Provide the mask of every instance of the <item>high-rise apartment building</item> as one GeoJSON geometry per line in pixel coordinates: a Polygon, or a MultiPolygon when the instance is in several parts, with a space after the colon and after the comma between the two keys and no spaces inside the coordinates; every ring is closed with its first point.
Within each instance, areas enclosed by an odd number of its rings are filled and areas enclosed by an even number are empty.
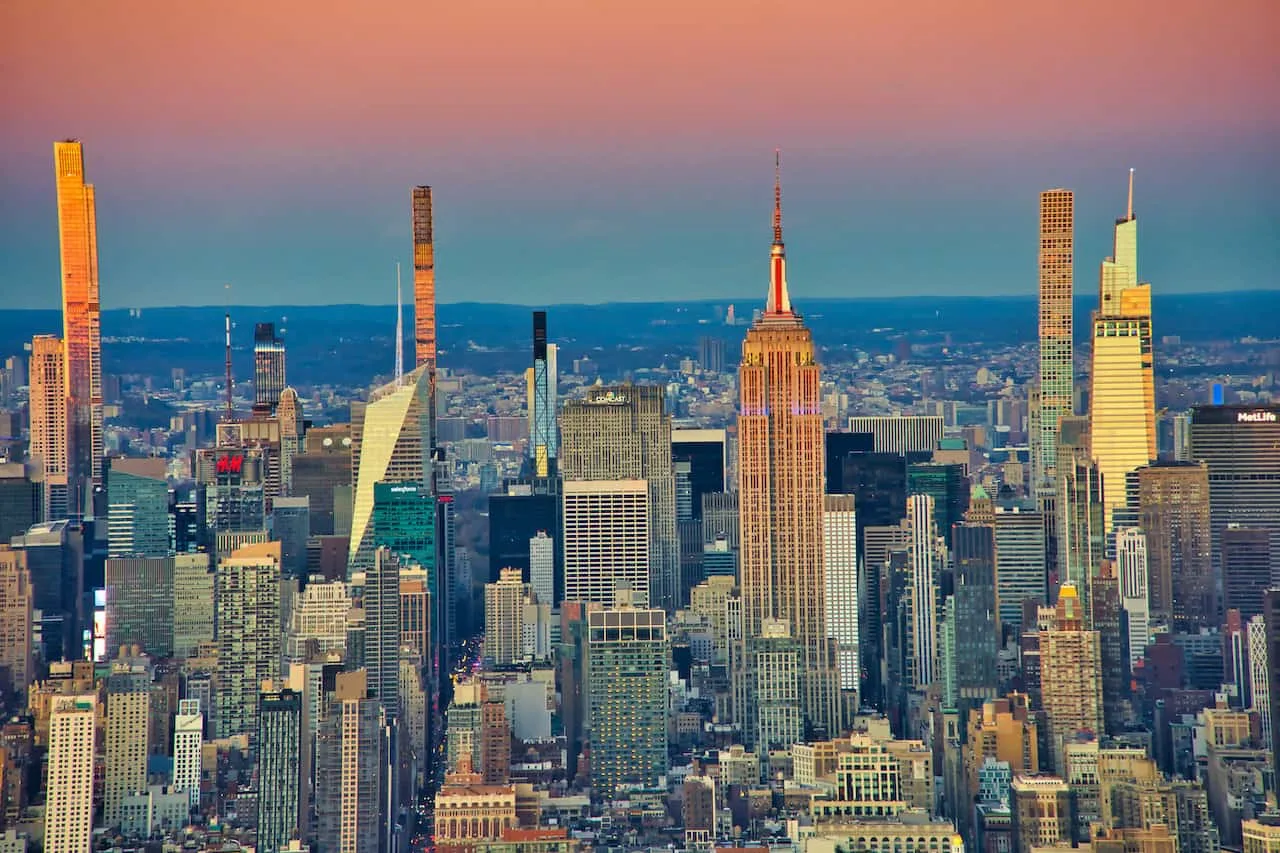
{"type": "MultiPolygon", "coordinates": [[[[349,559],[352,571],[365,569],[371,563],[375,546],[374,504],[376,483],[417,484],[430,492],[432,465],[431,459],[429,375],[426,365],[372,392],[367,403],[352,402],[352,477],[354,493],[349,559]]],[[[434,342],[430,348],[434,362],[434,342]]]]}
{"type": "Polygon", "coordinates": [[[666,682],[670,655],[666,631],[666,615],[662,609],[634,607],[628,589],[620,588],[613,606],[588,612],[587,687],[589,692],[590,768],[592,797],[607,800],[626,788],[656,789],[668,771],[667,731],[668,709],[666,682]]]}
{"type": "Polygon", "coordinates": [[[994,518],[996,550],[996,577],[999,617],[1002,624],[1016,626],[1021,624],[1023,602],[1031,600],[1043,605],[1048,599],[1044,517],[1031,502],[1027,505],[1014,503],[997,506],[994,518]]]}
{"type": "Polygon", "coordinates": [[[555,594],[555,561],[554,540],[544,531],[539,531],[529,542],[530,582],[540,602],[552,606],[557,602],[555,594]]]}
{"type": "Polygon", "coordinates": [[[1065,583],[1060,589],[1052,627],[1039,632],[1042,702],[1047,719],[1056,769],[1061,768],[1064,745],[1080,731],[1100,735],[1103,731],[1103,718],[1101,652],[1098,632],[1086,628],[1082,603],[1075,587],[1065,583]]]}
{"type": "Polygon", "coordinates": [[[1053,189],[1040,193],[1039,286],[1039,311],[1038,432],[1032,436],[1033,481],[1037,488],[1053,480],[1052,472],[1056,471],[1057,437],[1061,418],[1073,414],[1074,390],[1073,346],[1073,302],[1074,193],[1065,189],[1053,189]]]}
{"type": "Polygon", "coordinates": [[[1104,482],[1104,526],[1110,533],[1115,513],[1126,505],[1125,475],[1151,462],[1157,455],[1153,369],[1151,301],[1150,285],[1137,282],[1137,221],[1133,211],[1133,174],[1130,170],[1128,213],[1115,224],[1113,255],[1102,262],[1100,275],[1099,306],[1093,317],[1089,401],[1092,452],[1104,482]]]}
{"type": "Polygon", "coordinates": [[[44,849],[76,853],[90,853],[93,827],[95,734],[97,713],[97,698],[95,694],[57,696],[53,698],[50,710],[44,833],[44,849]]]}
{"type": "Polygon", "coordinates": [[[254,411],[266,414],[275,413],[286,385],[286,372],[285,345],[283,340],[277,336],[274,323],[256,323],[254,335],[254,411]]]}
{"type": "Polygon", "coordinates": [[[484,590],[485,620],[484,659],[495,665],[510,665],[519,660],[523,642],[522,618],[526,587],[519,569],[502,569],[499,582],[486,584],[484,590]]]}
{"type": "Polygon", "coordinates": [[[1192,411],[1191,440],[1192,459],[1205,463],[1208,469],[1210,520],[1214,574],[1221,574],[1222,533],[1230,523],[1271,530],[1273,572],[1280,572],[1280,456],[1275,449],[1280,443],[1280,405],[1260,406],[1197,406],[1192,411]]]}
{"type": "Polygon", "coordinates": [[[175,717],[173,739],[173,789],[188,793],[190,808],[195,809],[199,807],[201,792],[202,750],[203,743],[204,721],[200,700],[188,698],[179,701],[178,713],[175,717]]]}
{"type": "Polygon", "coordinates": [[[1261,743],[1265,747],[1275,743],[1275,728],[1277,720],[1273,716],[1273,711],[1270,699],[1271,653],[1268,647],[1268,637],[1265,616],[1259,615],[1249,620],[1246,630],[1247,644],[1247,658],[1249,666],[1249,689],[1250,709],[1258,715],[1261,729],[1261,743]]]}
{"type": "Polygon", "coordinates": [[[169,524],[169,490],[166,478],[166,460],[150,457],[138,459],[120,458],[109,459],[106,475],[107,503],[108,557],[163,557],[171,551],[169,524]]]}
{"type": "Polygon", "coordinates": [[[780,179],[775,180],[774,234],[770,257],[770,286],[765,307],[745,336],[739,374],[738,457],[741,553],[740,572],[745,640],[761,636],[764,619],[785,620],[802,653],[802,710],[806,723],[815,731],[833,733],[839,728],[839,686],[834,642],[829,637],[826,618],[822,519],[824,495],[824,430],[820,399],[821,374],[811,333],[791,304],[786,281],[786,257],[782,236],[780,179]]]}
{"type": "Polygon", "coordinates": [[[566,481],[563,486],[563,508],[564,600],[610,604],[614,601],[616,589],[627,585],[639,604],[646,605],[650,602],[651,530],[649,519],[651,512],[649,483],[642,479],[566,481]]]}
{"type": "Polygon", "coordinates": [[[122,810],[126,797],[147,791],[148,734],[151,723],[150,716],[152,697],[150,677],[144,672],[131,671],[130,664],[115,664],[116,670],[107,678],[107,693],[105,731],[105,764],[103,822],[108,827],[119,827],[123,816],[122,810]]]}
{"type": "Polygon", "coordinates": [[[27,568],[25,552],[15,550],[0,544],[0,670],[6,671],[9,689],[20,695],[26,695],[28,685],[36,677],[33,638],[33,592],[30,573],[27,568]]]}
{"type": "MultiPolygon", "coordinates": [[[[646,594],[649,603],[670,611],[680,605],[679,546],[676,525],[676,490],[671,438],[672,428],[671,417],[666,413],[664,389],[658,385],[627,385],[593,388],[585,399],[566,403],[562,408],[560,462],[566,496],[570,483],[627,480],[645,481],[648,493],[649,571],[647,591],[633,586],[633,592],[646,594]]],[[[565,533],[566,585],[569,540],[565,533]]],[[[603,603],[612,602],[611,592],[603,603]]]]}
{"type": "Polygon", "coordinates": [[[1055,453],[1057,493],[1055,501],[1056,519],[1057,577],[1058,585],[1073,583],[1079,591],[1086,615],[1091,604],[1091,583],[1105,555],[1106,535],[1104,520],[1104,483],[1098,467],[1091,458],[1088,443],[1087,418],[1064,416],[1059,423],[1059,442],[1055,453]]]}
{"type": "Polygon", "coordinates": [[[364,664],[367,670],[367,693],[382,705],[386,718],[395,719],[399,712],[400,587],[400,564],[398,559],[388,548],[380,547],[375,552],[373,565],[366,571],[362,599],[365,621],[364,664]]]}
{"type": "Polygon", "coordinates": [[[414,316],[415,366],[427,365],[432,374],[436,368],[435,288],[432,192],[431,186],[415,186],[411,193],[414,266],[414,316]]]}
{"type": "Polygon", "coordinates": [[[215,613],[214,598],[216,574],[212,566],[211,555],[203,552],[177,553],[173,558],[172,640],[174,658],[184,659],[193,656],[199,643],[213,641],[215,613]]]}
{"type": "Polygon", "coordinates": [[[317,838],[323,840],[322,850],[337,853],[377,853],[381,850],[380,809],[384,787],[380,769],[386,764],[379,703],[367,696],[364,669],[336,674],[334,691],[318,729],[316,748],[316,790],[317,838]]]}
{"type": "Polygon", "coordinates": [[[62,281],[63,347],[65,361],[66,445],[69,492],[68,506],[78,513],[92,491],[92,485],[100,481],[103,450],[103,409],[100,313],[95,194],[93,185],[85,183],[84,152],[80,141],[69,140],[54,143],[62,281]]]}
{"type": "Polygon", "coordinates": [[[554,475],[559,441],[557,426],[558,384],[557,347],[547,342],[546,311],[534,311],[533,316],[533,365],[527,372],[529,429],[529,451],[534,477],[545,478],[554,475]]]}
{"type": "Polygon", "coordinates": [[[69,494],[68,419],[65,364],[62,341],[55,336],[39,335],[32,339],[30,367],[29,408],[30,435],[29,455],[36,464],[43,492],[42,504],[43,520],[50,521],[67,518],[70,502],[69,494]]]}
{"type": "Polygon", "coordinates": [[[258,726],[255,741],[257,748],[259,789],[257,820],[258,845],[264,850],[279,850],[298,833],[303,821],[303,732],[304,716],[303,695],[290,689],[277,689],[277,684],[265,685],[259,697],[258,726]]]}
{"type": "Polygon", "coordinates": [[[257,732],[259,687],[264,680],[276,680],[280,677],[282,632],[280,598],[281,592],[280,545],[277,541],[242,546],[218,563],[216,578],[216,620],[219,651],[218,688],[215,695],[216,707],[214,715],[218,737],[257,732]]]}
{"type": "Polygon", "coordinates": [[[857,529],[854,495],[826,495],[824,500],[823,535],[827,633],[835,642],[840,691],[843,695],[842,706],[846,715],[856,713],[860,706],[859,700],[861,665],[859,646],[859,601],[857,529]]]}
{"type": "Polygon", "coordinates": [[[1220,622],[1211,555],[1212,492],[1210,474],[1206,465],[1194,463],[1163,463],[1145,467],[1137,471],[1137,495],[1139,523],[1147,538],[1151,618],[1169,622],[1175,629],[1197,631],[1200,626],[1217,627],[1220,622]]]}
{"type": "Polygon", "coordinates": [[[744,640],[746,678],[739,680],[739,690],[735,700],[735,709],[748,723],[743,733],[746,740],[766,764],[769,753],[787,750],[803,739],[804,721],[801,711],[801,651],[786,620],[767,618],[762,621],[761,634],[744,640]]]}
{"type": "Polygon", "coordinates": [[[1146,648],[1152,638],[1152,625],[1150,603],[1150,579],[1146,535],[1140,528],[1123,528],[1117,531],[1116,542],[1116,552],[1121,606],[1127,616],[1128,632],[1128,660],[1130,669],[1142,659],[1146,648]]]}
{"type": "Polygon", "coordinates": [[[856,434],[871,434],[873,438],[873,452],[903,455],[910,453],[933,453],[942,439],[944,430],[944,417],[935,415],[894,415],[890,416],[853,416],[848,419],[848,432],[856,434]]]}

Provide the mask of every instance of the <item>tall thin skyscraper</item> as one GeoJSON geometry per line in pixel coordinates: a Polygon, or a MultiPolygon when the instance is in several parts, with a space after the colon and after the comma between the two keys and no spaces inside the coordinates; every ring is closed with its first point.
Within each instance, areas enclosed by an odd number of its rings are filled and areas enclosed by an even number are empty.
{"type": "Polygon", "coordinates": [[[1073,283],[1074,193],[1065,189],[1054,189],[1040,193],[1039,285],[1039,432],[1033,436],[1033,475],[1037,488],[1052,481],[1052,472],[1056,470],[1057,436],[1060,418],[1073,413],[1074,374],[1073,369],[1073,318],[1072,307],[1073,283]]]}
{"type": "Polygon", "coordinates": [[[649,606],[651,554],[649,489],[644,479],[622,480],[567,481],[563,486],[564,601],[597,602],[607,606],[615,600],[615,589],[626,585],[638,605],[649,606]]]}
{"type": "Polygon", "coordinates": [[[381,850],[379,813],[384,791],[382,769],[386,758],[379,703],[366,695],[365,670],[337,673],[334,693],[319,724],[316,740],[316,789],[317,837],[324,840],[323,850],[339,853],[377,853],[381,850]]]}
{"type": "Polygon", "coordinates": [[[124,798],[147,791],[148,732],[150,725],[151,683],[145,672],[130,671],[126,663],[124,671],[115,671],[107,678],[107,700],[105,734],[105,764],[103,822],[109,827],[121,826],[124,798]]]}
{"type": "Polygon", "coordinates": [[[254,391],[255,397],[254,410],[262,412],[275,412],[286,384],[285,342],[276,335],[274,323],[257,323],[255,327],[254,342],[254,391]]]}
{"type": "Polygon", "coordinates": [[[839,677],[839,686],[843,696],[843,707],[847,718],[860,708],[859,696],[861,670],[858,615],[859,603],[857,529],[855,500],[853,495],[826,495],[823,517],[827,634],[835,640],[839,677]]]}
{"type": "Polygon", "coordinates": [[[281,662],[281,546],[277,541],[242,546],[218,563],[216,579],[216,607],[219,664],[215,719],[219,738],[240,734],[253,734],[257,730],[259,689],[262,681],[279,679],[281,662]]]}
{"type": "Polygon", "coordinates": [[[14,550],[0,543],[0,667],[8,671],[11,689],[20,694],[25,694],[29,683],[36,677],[33,635],[33,589],[25,551],[14,550]]]}
{"type": "Polygon", "coordinates": [[[551,476],[558,453],[558,441],[556,413],[558,388],[556,346],[547,343],[546,311],[534,311],[533,316],[533,364],[528,373],[528,405],[530,433],[529,452],[532,461],[534,477],[542,478],[551,476]]]}
{"type": "Polygon", "coordinates": [[[49,720],[49,743],[44,832],[44,848],[69,853],[90,853],[94,804],[94,775],[96,694],[54,697],[49,720]]]}
{"type": "Polygon", "coordinates": [[[431,186],[415,186],[412,191],[412,215],[414,266],[414,290],[415,366],[427,365],[434,372],[436,361],[435,290],[432,191],[431,186]]]}
{"type": "Polygon", "coordinates": [[[911,627],[912,653],[916,664],[914,686],[918,690],[926,689],[934,682],[937,657],[937,620],[939,608],[938,586],[939,540],[935,518],[935,501],[931,495],[915,494],[908,497],[907,508],[907,522],[911,535],[909,546],[912,576],[911,585],[911,627]]]}
{"type": "Polygon", "coordinates": [[[769,287],[766,308],[745,335],[739,378],[740,394],[738,464],[744,638],[761,638],[765,619],[781,619],[788,622],[802,657],[802,711],[810,729],[835,735],[840,719],[835,646],[828,634],[826,619],[822,520],[824,501],[824,429],[820,400],[821,369],[816,360],[812,334],[791,305],[786,280],[786,260],[782,234],[780,181],[776,175],[769,287]]]}
{"type": "Polygon", "coordinates": [[[259,765],[258,844],[264,850],[279,850],[299,833],[302,821],[303,723],[303,695],[290,689],[281,689],[275,684],[265,685],[259,697],[259,718],[256,739],[259,765]]]}
{"type": "Polygon", "coordinates": [[[375,553],[373,565],[367,570],[363,598],[363,606],[366,617],[365,648],[365,665],[368,671],[367,684],[370,695],[380,703],[387,719],[395,719],[399,713],[400,587],[400,562],[389,548],[379,547],[375,553]]]}
{"type": "Polygon", "coordinates": [[[194,809],[199,806],[204,720],[200,699],[181,699],[174,723],[173,740],[173,788],[188,792],[190,808],[194,809]]]}
{"type": "Polygon", "coordinates": [[[1100,736],[1103,731],[1101,654],[1099,632],[1087,629],[1082,605],[1075,586],[1065,583],[1060,590],[1052,629],[1039,631],[1043,707],[1048,718],[1055,769],[1063,768],[1064,745],[1079,732],[1088,732],[1100,736]]]}
{"type": "Polygon", "coordinates": [[[33,338],[30,365],[29,409],[30,431],[29,456],[40,466],[42,474],[42,503],[43,521],[66,519],[68,512],[68,488],[67,409],[65,368],[62,341],[55,336],[39,335],[33,338]]]}
{"type": "Polygon", "coordinates": [[[1150,580],[1149,575],[1146,534],[1138,528],[1124,528],[1116,532],[1116,548],[1121,604],[1127,616],[1128,628],[1128,656],[1130,669],[1140,661],[1151,638],[1150,580]]]}
{"type": "Polygon", "coordinates": [[[1112,531],[1114,513],[1125,505],[1125,475],[1156,458],[1156,444],[1150,285],[1137,283],[1137,222],[1133,212],[1133,174],[1131,170],[1127,216],[1116,221],[1113,256],[1102,261],[1098,308],[1093,317],[1089,404],[1092,452],[1104,482],[1104,530],[1112,531]]]}
{"type": "Polygon", "coordinates": [[[79,141],[70,140],[54,143],[62,279],[63,339],[65,359],[65,396],[66,400],[69,503],[72,512],[79,512],[100,476],[103,451],[103,432],[100,314],[95,195],[93,185],[85,183],[83,146],[79,141]]]}

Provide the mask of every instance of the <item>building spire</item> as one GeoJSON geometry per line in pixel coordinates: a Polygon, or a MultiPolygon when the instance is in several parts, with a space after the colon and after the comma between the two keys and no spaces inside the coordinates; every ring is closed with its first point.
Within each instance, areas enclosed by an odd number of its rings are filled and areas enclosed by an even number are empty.
{"type": "Polygon", "coordinates": [[[771,255],[770,275],[771,279],[766,308],[766,315],[793,315],[787,288],[785,274],[785,252],[782,236],[780,167],[780,149],[775,149],[775,201],[773,217],[773,228],[774,234],[771,255]]]}
{"type": "Polygon", "coordinates": [[[1134,219],[1133,208],[1134,168],[1132,166],[1129,171],[1128,198],[1126,220],[1130,220],[1134,219]]]}

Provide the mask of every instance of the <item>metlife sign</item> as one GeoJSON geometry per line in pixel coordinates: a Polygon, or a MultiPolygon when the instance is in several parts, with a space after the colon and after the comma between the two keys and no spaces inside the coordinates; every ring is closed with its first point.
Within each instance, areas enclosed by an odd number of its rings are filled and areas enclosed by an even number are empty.
{"type": "Polygon", "coordinates": [[[1261,410],[1255,410],[1251,411],[1240,411],[1236,413],[1236,423],[1278,423],[1278,418],[1277,413],[1273,411],[1261,410]]]}

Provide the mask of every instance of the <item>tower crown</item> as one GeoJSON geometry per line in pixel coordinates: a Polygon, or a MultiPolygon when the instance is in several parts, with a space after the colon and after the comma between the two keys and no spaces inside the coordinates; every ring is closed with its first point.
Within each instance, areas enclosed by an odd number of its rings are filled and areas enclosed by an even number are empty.
{"type": "Polygon", "coordinates": [[[775,149],[775,202],[773,214],[773,241],[771,249],[770,285],[766,306],[766,315],[776,316],[781,315],[790,316],[795,315],[790,302],[785,273],[785,251],[782,233],[781,193],[780,176],[780,149],[775,149]]]}

